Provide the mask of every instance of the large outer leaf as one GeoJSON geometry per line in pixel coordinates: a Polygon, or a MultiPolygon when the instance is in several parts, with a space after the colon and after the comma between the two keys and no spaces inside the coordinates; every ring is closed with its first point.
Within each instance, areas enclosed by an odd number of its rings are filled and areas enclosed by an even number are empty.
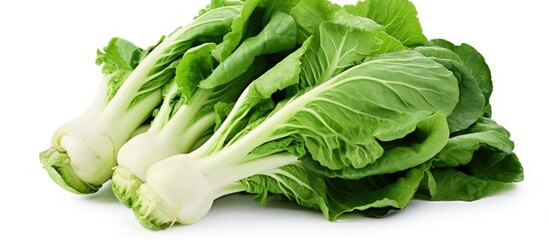
{"type": "MultiPolygon", "coordinates": [[[[454,76],[441,65],[417,53],[411,52],[398,52],[373,58],[338,75],[290,101],[270,117],[292,115],[274,135],[294,133],[304,140],[305,144],[313,159],[323,166],[331,170],[338,170],[348,167],[359,169],[373,163],[383,155],[385,143],[392,143],[392,148],[397,149],[392,142],[420,129],[415,135],[422,135],[422,128],[418,128],[418,124],[427,118],[432,117],[433,121],[425,120],[426,128],[438,129],[428,133],[444,137],[427,148],[420,149],[431,153],[426,155],[419,154],[420,159],[406,159],[401,162],[390,162],[397,166],[405,166],[406,160],[415,164],[394,171],[402,170],[425,162],[445,145],[448,132],[443,115],[433,113],[440,111],[447,115],[451,113],[457,101],[458,95],[457,81],[454,76]]],[[[404,141],[396,144],[404,146],[408,143],[404,141]]],[[[362,176],[352,176],[357,178],[362,176]]]]}
{"type": "Polygon", "coordinates": [[[423,45],[427,40],[423,33],[417,14],[418,14],[412,3],[407,0],[367,0],[359,2],[355,5],[348,5],[344,6],[345,10],[354,15],[372,19],[379,24],[385,27],[384,29],[388,34],[401,42],[406,46],[410,46],[423,45]]]}
{"type": "Polygon", "coordinates": [[[477,81],[467,68],[463,66],[461,58],[451,51],[440,47],[418,47],[413,50],[421,53],[425,56],[432,57],[434,60],[443,65],[454,74],[458,81],[460,95],[459,96],[459,102],[450,116],[448,116],[448,123],[451,133],[465,129],[468,127],[481,117],[484,111],[485,101],[483,94],[478,86],[477,81]]]}

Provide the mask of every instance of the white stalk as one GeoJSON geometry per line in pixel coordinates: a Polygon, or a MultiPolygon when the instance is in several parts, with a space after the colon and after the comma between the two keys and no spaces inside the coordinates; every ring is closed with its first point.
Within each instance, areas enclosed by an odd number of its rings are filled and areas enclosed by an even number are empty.
{"type": "Polygon", "coordinates": [[[184,155],[177,155],[166,159],[152,166],[149,170],[147,176],[147,182],[141,186],[137,192],[138,196],[138,204],[141,208],[144,201],[152,200],[155,201],[146,203],[151,206],[157,206],[152,211],[151,215],[160,216],[165,219],[174,219],[183,224],[190,224],[198,221],[204,217],[208,212],[212,205],[214,200],[227,194],[243,191],[246,189],[237,181],[258,174],[266,173],[274,169],[299,162],[298,158],[289,153],[285,152],[268,156],[260,159],[210,174],[206,174],[206,172],[212,172],[195,164],[196,162],[184,155]]]}
{"type": "Polygon", "coordinates": [[[136,104],[132,111],[128,111],[124,117],[111,122],[105,122],[92,117],[88,117],[85,122],[80,122],[77,129],[65,132],[58,136],[57,145],[59,148],[64,150],[71,160],[70,163],[79,179],[90,184],[100,185],[109,179],[112,173],[112,169],[116,164],[116,155],[119,149],[126,140],[130,137],[134,130],[138,128],[148,115],[149,110],[153,108],[161,98],[159,89],[155,91],[136,104]]]}
{"type": "Polygon", "coordinates": [[[141,181],[145,181],[145,175],[150,166],[168,157],[179,154],[188,152],[198,138],[209,128],[214,124],[215,118],[214,113],[208,114],[202,117],[192,124],[195,114],[203,107],[212,91],[199,89],[193,96],[187,105],[181,106],[170,120],[166,122],[164,118],[170,117],[165,115],[169,115],[170,105],[163,105],[159,113],[161,119],[155,119],[151,130],[143,134],[138,135],[131,139],[122,146],[118,155],[118,165],[126,170],[135,174],[141,181]]]}

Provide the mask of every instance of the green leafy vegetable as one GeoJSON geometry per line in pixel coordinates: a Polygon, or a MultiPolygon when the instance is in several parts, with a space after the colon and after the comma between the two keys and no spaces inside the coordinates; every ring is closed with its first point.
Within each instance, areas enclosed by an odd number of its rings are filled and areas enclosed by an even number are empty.
{"type": "Polygon", "coordinates": [[[406,0],[365,0],[352,5],[339,6],[326,0],[212,0],[187,27],[179,29],[145,50],[122,38],[113,38],[106,47],[97,51],[97,62],[105,76],[96,100],[88,111],[60,128],[53,138],[52,147],[40,154],[40,159],[52,179],[67,190],[78,193],[93,193],[112,176],[112,190],[120,202],[132,209],[138,221],[147,228],[157,230],[166,228],[176,223],[191,224],[206,216],[216,198],[238,192],[248,192],[260,204],[266,203],[271,195],[290,200],[301,206],[318,210],[331,222],[347,212],[360,212],[369,217],[381,217],[403,210],[412,199],[473,201],[495,193],[525,178],[508,131],[491,119],[490,97],[493,89],[490,71],[482,55],[468,44],[456,45],[444,39],[429,40],[424,35],[414,5],[406,0]]]}

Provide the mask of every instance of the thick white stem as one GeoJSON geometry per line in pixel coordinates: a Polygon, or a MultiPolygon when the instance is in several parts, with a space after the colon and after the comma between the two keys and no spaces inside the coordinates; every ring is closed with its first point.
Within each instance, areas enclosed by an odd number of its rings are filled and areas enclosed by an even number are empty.
{"type": "Polygon", "coordinates": [[[235,182],[226,186],[222,189],[216,192],[216,193],[214,196],[215,199],[219,198],[223,196],[229,195],[235,193],[242,192],[246,191],[246,188],[239,182],[235,182]]]}
{"type": "Polygon", "coordinates": [[[160,137],[153,132],[147,132],[134,137],[122,146],[118,155],[118,165],[128,171],[131,172],[141,180],[145,181],[147,172],[150,167],[156,163],[167,158],[178,154],[185,153],[200,136],[203,131],[212,126],[215,117],[213,113],[211,113],[203,117],[192,125],[190,128],[175,141],[169,141],[160,137]]]}
{"type": "Polygon", "coordinates": [[[63,135],[57,135],[58,147],[64,150],[71,159],[70,163],[76,174],[82,181],[92,184],[100,185],[109,179],[112,174],[112,169],[116,164],[116,155],[119,149],[122,145],[141,124],[150,112],[148,109],[152,109],[160,99],[160,90],[157,90],[139,101],[131,111],[126,112],[123,118],[109,122],[101,121],[105,119],[87,118],[85,122],[79,122],[79,128],[75,128],[70,131],[60,131],[63,135]]]}
{"type": "MultiPolygon", "coordinates": [[[[178,149],[185,148],[181,150],[183,154],[183,152],[187,152],[192,145],[192,142],[182,136],[187,134],[186,133],[189,128],[193,123],[194,117],[198,111],[202,108],[209,98],[212,92],[212,90],[198,89],[195,93],[191,98],[187,105],[182,106],[175,114],[158,133],[158,137],[169,143],[174,143],[173,148],[178,149]]],[[[195,137],[198,138],[199,136],[195,137]]]]}
{"type": "Polygon", "coordinates": [[[171,82],[169,86],[169,89],[163,101],[158,113],[157,114],[154,119],[149,130],[147,131],[151,132],[158,133],[170,119],[170,115],[172,111],[172,108],[170,107],[170,103],[172,99],[171,96],[175,94],[175,93],[179,91],[179,87],[175,82],[171,82]]]}
{"type": "MultiPolygon", "coordinates": [[[[247,134],[243,136],[231,145],[227,146],[221,150],[201,159],[197,159],[197,164],[208,174],[215,172],[228,166],[232,166],[239,165],[252,150],[272,139],[272,135],[297,112],[303,108],[308,102],[306,98],[298,98],[295,100],[290,102],[283,108],[271,116],[247,134]]],[[[237,110],[236,105],[231,114],[237,110]]]]}
{"type": "MultiPolygon", "coordinates": [[[[208,99],[211,91],[207,90],[199,90],[192,98],[188,105],[182,106],[170,120],[160,130],[154,129],[131,139],[121,147],[118,157],[118,164],[126,170],[135,174],[140,180],[145,181],[145,177],[148,170],[152,165],[164,159],[174,155],[188,152],[198,138],[209,128],[214,124],[215,116],[213,113],[204,116],[193,123],[191,123],[196,114],[208,99]]],[[[163,107],[163,110],[171,108],[170,105],[163,107]]],[[[157,128],[162,123],[156,123],[157,128]]],[[[157,121],[164,121],[162,118],[157,121]]]]}
{"type": "Polygon", "coordinates": [[[173,35],[163,40],[152,52],[147,55],[131,73],[127,78],[111,100],[108,105],[102,113],[102,117],[107,121],[121,117],[120,113],[127,109],[138,94],[139,90],[143,85],[151,80],[151,70],[155,68],[155,66],[158,62],[172,46],[177,40],[178,35],[173,35]]]}
{"type": "Polygon", "coordinates": [[[211,113],[205,115],[195,122],[180,136],[179,140],[173,141],[176,145],[177,149],[180,149],[180,153],[185,153],[189,152],[203,134],[205,132],[213,126],[215,122],[215,113],[211,113]]]}
{"type": "Polygon", "coordinates": [[[226,131],[230,131],[229,127],[232,122],[231,120],[235,118],[236,112],[235,110],[240,108],[246,100],[246,96],[249,90],[247,87],[242,93],[235,104],[232,110],[216,132],[200,147],[195,150],[191,153],[190,153],[193,157],[198,158],[205,156],[212,151],[218,143],[224,141],[223,137],[226,131]]]}
{"type": "Polygon", "coordinates": [[[84,113],[61,126],[54,134],[52,138],[52,146],[58,150],[62,150],[60,143],[61,137],[67,133],[77,131],[81,131],[82,126],[90,122],[97,118],[97,117],[105,107],[107,104],[107,97],[109,77],[104,77],[101,82],[98,92],[94,100],[88,109],[84,113]]]}

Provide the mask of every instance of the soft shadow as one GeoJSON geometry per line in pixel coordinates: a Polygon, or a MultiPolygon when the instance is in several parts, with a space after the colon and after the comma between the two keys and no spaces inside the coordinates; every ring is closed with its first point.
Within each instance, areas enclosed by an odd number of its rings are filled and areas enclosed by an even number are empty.
{"type": "MultiPolygon", "coordinates": [[[[222,197],[216,200],[212,206],[212,210],[218,212],[234,212],[236,215],[239,211],[246,210],[251,210],[249,209],[266,212],[283,212],[289,216],[297,214],[309,217],[312,219],[323,220],[327,220],[320,210],[313,209],[301,206],[294,202],[283,198],[273,196],[269,196],[265,204],[259,204],[254,201],[252,195],[244,193],[239,193],[222,197]]],[[[364,221],[366,218],[360,213],[354,213],[344,214],[334,222],[349,221],[364,221]]]]}
{"type": "Polygon", "coordinates": [[[117,199],[112,191],[112,186],[111,181],[106,182],[108,183],[103,184],[103,185],[99,190],[99,191],[93,194],[85,196],[87,199],[92,201],[104,203],[110,203],[110,202],[114,203],[118,203],[117,199]]]}

